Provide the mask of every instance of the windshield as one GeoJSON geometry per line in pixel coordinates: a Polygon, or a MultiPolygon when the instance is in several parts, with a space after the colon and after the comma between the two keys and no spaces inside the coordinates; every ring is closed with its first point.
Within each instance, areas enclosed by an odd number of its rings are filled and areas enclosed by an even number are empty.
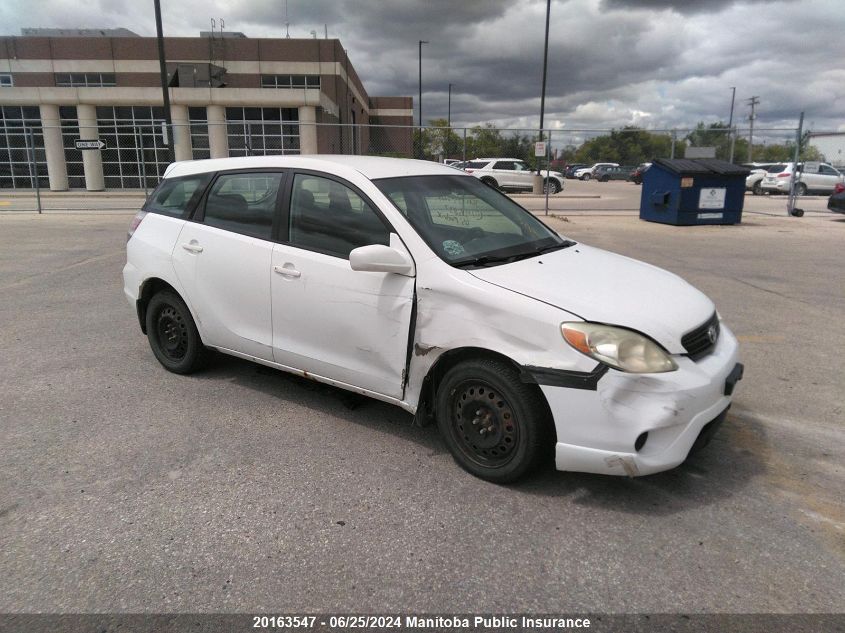
{"type": "Polygon", "coordinates": [[[394,204],[437,255],[450,264],[457,266],[482,266],[508,262],[571,245],[570,241],[561,238],[532,215],[507,197],[471,176],[435,175],[380,179],[372,181],[394,204]]]}

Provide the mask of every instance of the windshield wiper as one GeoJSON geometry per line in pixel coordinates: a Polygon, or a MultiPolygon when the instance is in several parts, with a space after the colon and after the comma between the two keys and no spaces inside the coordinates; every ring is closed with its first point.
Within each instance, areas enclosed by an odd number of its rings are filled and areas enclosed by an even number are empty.
{"type": "Polygon", "coordinates": [[[570,240],[566,240],[562,242],[538,248],[528,252],[517,254],[519,255],[514,256],[513,261],[515,261],[537,256],[542,254],[559,250],[575,245],[575,242],[570,240]]]}
{"type": "Polygon", "coordinates": [[[483,266],[488,264],[503,263],[513,261],[515,256],[497,256],[485,255],[483,256],[470,258],[451,262],[451,265],[458,268],[462,268],[472,266],[483,266]]]}

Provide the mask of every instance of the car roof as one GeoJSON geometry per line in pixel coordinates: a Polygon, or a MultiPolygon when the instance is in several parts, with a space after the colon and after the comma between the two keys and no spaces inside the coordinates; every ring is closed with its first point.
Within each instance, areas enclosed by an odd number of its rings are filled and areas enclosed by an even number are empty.
{"type": "Polygon", "coordinates": [[[164,177],[168,178],[219,171],[258,168],[291,168],[310,169],[343,175],[357,172],[370,179],[439,174],[456,175],[456,169],[430,161],[398,158],[349,155],[267,155],[257,156],[181,161],[173,163],[167,169],[164,177]]]}

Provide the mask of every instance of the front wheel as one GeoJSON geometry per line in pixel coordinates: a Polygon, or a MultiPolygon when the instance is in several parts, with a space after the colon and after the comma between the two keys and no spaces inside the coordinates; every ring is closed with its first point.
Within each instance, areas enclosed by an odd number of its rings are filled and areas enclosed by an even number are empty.
{"type": "Polygon", "coordinates": [[[808,190],[806,184],[798,182],[795,186],[794,191],[796,196],[803,196],[807,195],[808,190]]]}
{"type": "Polygon", "coordinates": [[[591,178],[591,174],[587,173],[588,174],[584,174],[581,178],[582,181],[589,181],[591,178]]]}
{"type": "Polygon", "coordinates": [[[555,180],[548,180],[548,179],[544,181],[543,193],[556,194],[560,192],[562,188],[560,184],[555,180]]]}
{"type": "Polygon", "coordinates": [[[495,483],[511,483],[521,478],[553,454],[554,438],[548,406],[537,386],[523,383],[514,368],[502,362],[484,359],[464,362],[450,369],[443,378],[437,392],[436,413],[438,427],[456,462],[469,473],[495,483]]]}
{"type": "Polygon", "coordinates": [[[146,315],[147,334],[150,346],[158,361],[169,371],[180,374],[189,374],[199,369],[206,363],[207,351],[202,342],[188,307],[180,297],[172,291],[161,291],[154,295],[147,306],[146,315]]]}

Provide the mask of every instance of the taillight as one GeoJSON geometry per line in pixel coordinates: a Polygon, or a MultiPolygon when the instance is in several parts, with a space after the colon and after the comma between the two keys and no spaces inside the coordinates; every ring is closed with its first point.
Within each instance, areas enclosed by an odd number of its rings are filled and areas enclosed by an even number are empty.
{"type": "Polygon", "coordinates": [[[145,211],[139,211],[133,218],[130,225],[127,236],[127,243],[131,238],[135,231],[141,223],[144,218],[148,213],[145,211]]]}
{"type": "Polygon", "coordinates": [[[835,185],[835,193],[839,194],[845,192],[845,184],[844,184],[840,182],[835,185]]]}
{"type": "Polygon", "coordinates": [[[776,176],[778,178],[782,178],[789,177],[792,175],[788,172],[785,172],[781,173],[776,176]]]}
{"type": "Polygon", "coordinates": [[[468,173],[473,173],[474,171],[474,169],[466,169],[464,170],[468,173]]]}

